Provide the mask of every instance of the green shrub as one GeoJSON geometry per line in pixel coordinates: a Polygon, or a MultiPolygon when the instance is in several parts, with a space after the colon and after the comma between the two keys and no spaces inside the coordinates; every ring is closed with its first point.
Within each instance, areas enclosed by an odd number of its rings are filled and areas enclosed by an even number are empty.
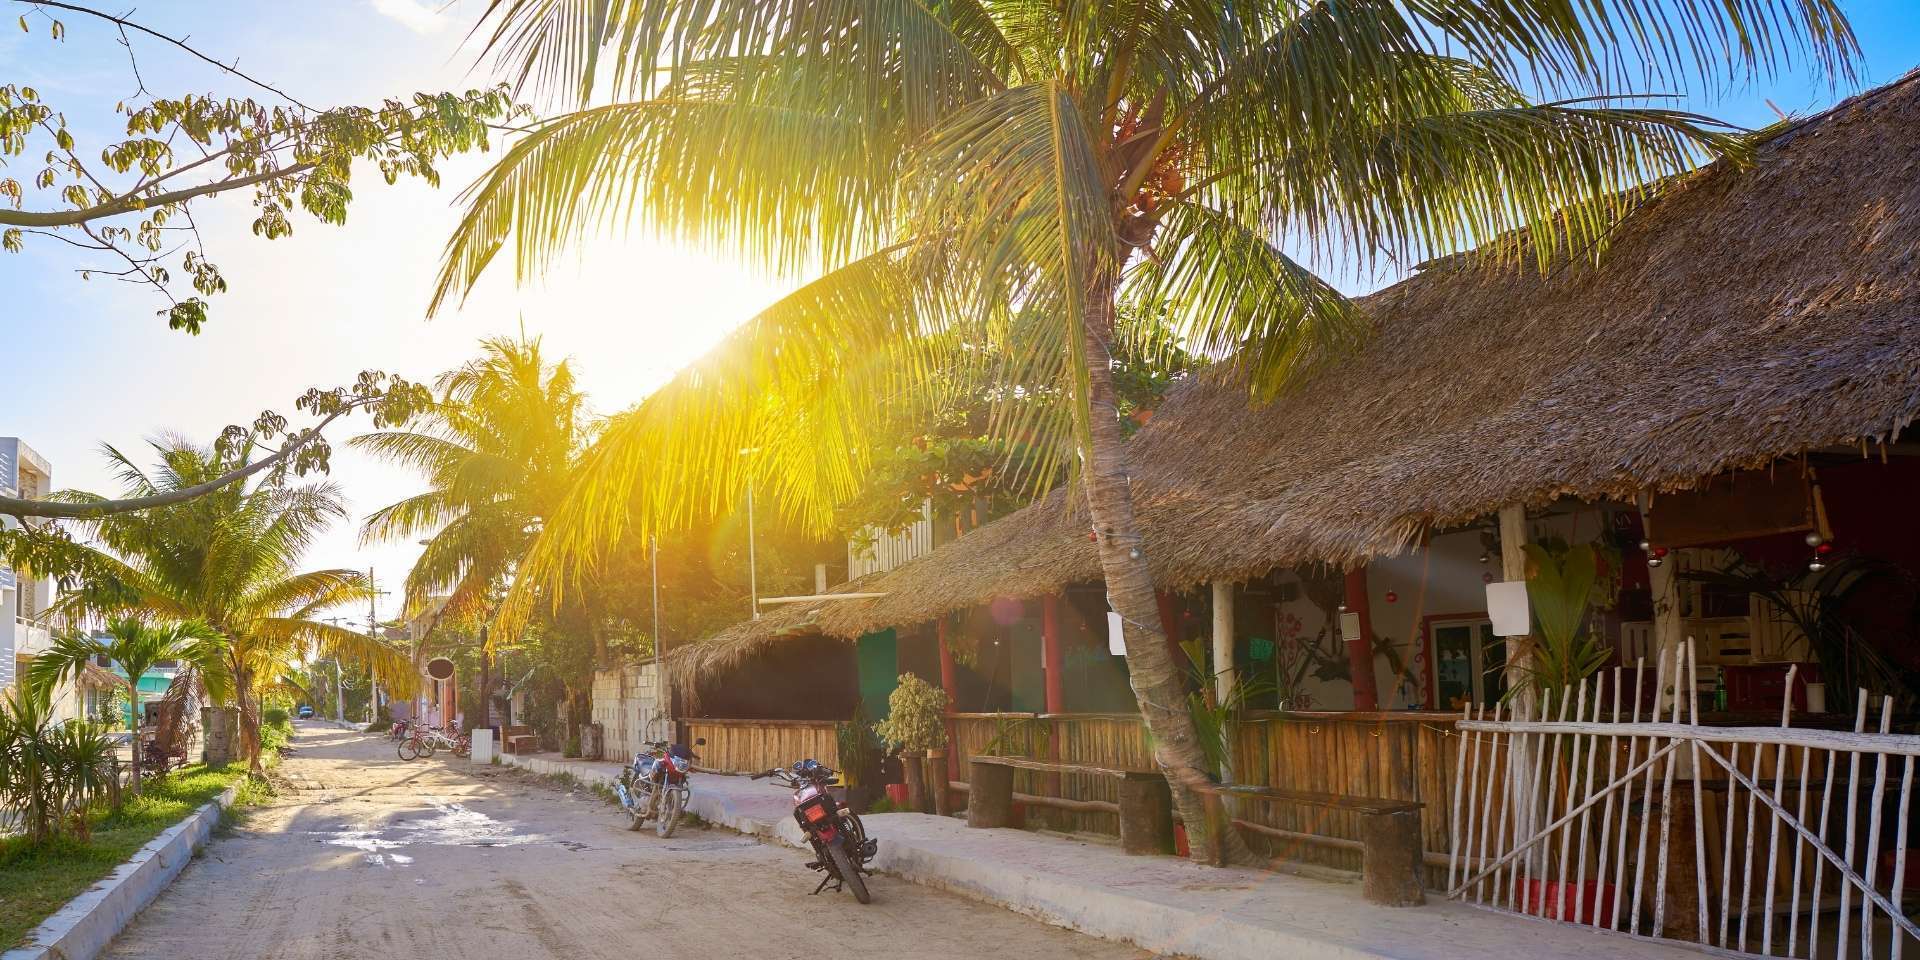
{"type": "Polygon", "coordinates": [[[290,714],[287,709],[280,707],[269,707],[262,711],[263,727],[287,727],[290,722],[290,714]]]}
{"type": "Polygon", "coordinates": [[[943,691],[933,687],[911,672],[899,675],[898,685],[889,698],[890,717],[872,727],[878,737],[896,751],[921,752],[944,747],[947,741],[943,715],[949,700],[943,691]]]}
{"type": "Polygon", "coordinates": [[[21,682],[0,704],[0,808],[8,812],[32,845],[46,844],[67,833],[84,837],[89,823],[81,814],[108,791],[112,783],[114,748],[97,725],[88,722],[60,723],[54,722],[50,688],[21,682]]]}

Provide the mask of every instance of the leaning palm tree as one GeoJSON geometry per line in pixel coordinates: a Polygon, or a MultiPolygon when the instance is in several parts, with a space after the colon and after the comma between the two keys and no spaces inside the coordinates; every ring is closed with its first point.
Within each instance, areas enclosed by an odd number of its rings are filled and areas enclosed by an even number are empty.
{"type": "Polygon", "coordinates": [[[492,339],[483,340],[481,356],[441,375],[435,382],[436,401],[421,408],[406,430],[379,432],[353,438],[351,446],[419,471],[429,484],[425,491],[374,511],[364,521],[360,537],[366,543],[430,536],[406,580],[407,608],[423,610],[431,596],[444,593],[448,598],[439,615],[457,620],[484,614],[489,596],[504,583],[565,491],[585,430],[584,396],[577,390],[569,363],[550,364],[542,354],[539,340],[492,339]]]}
{"type": "MultiPolygon", "coordinates": [[[[447,596],[433,618],[451,623],[482,621],[492,614],[492,605],[565,491],[586,432],[585,404],[568,362],[548,363],[537,340],[498,338],[482,341],[482,355],[435,379],[435,401],[422,409],[404,429],[355,437],[352,446],[415,469],[425,477],[429,489],[375,511],[362,524],[363,543],[430,536],[405,581],[406,607],[412,613],[428,609],[434,594],[447,596]]],[[[482,628],[479,689],[491,688],[492,657],[482,628]]],[[[604,643],[596,629],[596,657],[605,659],[604,643]]],[[[475,724],[487,723],[485,701],[475,724]]]]}
{"type": "Polygon", "coordinates": [[[134,722],[132,787],[136,793],[140,790],[142,762],[138,723],[143,711],[139,679],[162,661],[177,661],[197,674],[212,700],[224,700],[232,694],[225,639],[201,621],[147,623],[131,617],[113,618],[99,635],[82,629],[65,629],[54,637],[51,648],[39,655],[28,668],[26,682],[52,688],[68,678],[77,679],[102,657],[118,667],[123,675],[116,678],[126,690],[134,722]]]}
{"type": "MultiPolygon", "coordinates": [[[[338,654],[371,670],[388,689],[411,691],[415,676],[406,653],[378,639],[325,623],[319,616],[331,607],[368,600],[371,588],[362,573],[344,569],[298,570],[300,558],[322,530],[346,516],[344,505],[334,485],[265,482],[231,484],[205,496],[173,506],[97,519],[82,526],[98,544],[84,548],[96,576],[55,604],[66,615],[127,615],[203,623],[223,638],[225,670],[240,708],[241,730],[252,774],[261,774],[259,685],[262,671],[287,660],[338,654]]],[[[154,443],[160,462],[150,472],[110,446],[106,451],[129,495],[142,496],[189,487],[245,463],[251,451],[206,449],[177,438],[154,443]]],[[[93,494],[70,492],[62,496],[79,503],[99,499],[93,494]]]]}
{"type": "MultiPolygon", "coordinates": [[[[460,295],[509,246],[520,276],[536,273],[569,242],[620,218],[743,256],[791,277],[821,271],[611,428],[587,460],[578,492],[548,527],[527,572],[566,578],[591,570],[611,542],[735,502],[748,481],[795,515],[821,524],[858,483],[885,408],[920,402],[955,364],[985,364],[1008,383],[1053,383],[1070,401],[1039,412],[1010,402],[996,429],[1003,437],[1051,437],[1078,469],[1111,605],[1122,617],[1133,685],[1188,830],[1208,839],[1196,790],[1207,777],[1180,678],[1158,630],[1148,543],[1137,532],[1110,363],[1125,297],[1166,305],[1189,347],[1233,361],[1254,397],[1270,397],[1363,341],[1371,322],[1307,264],[1405,262],[1475,246],[1541,267],[1599,256],[1612,226],[1670,177],[1713,157],[1743,160],[1751,141],[1710,119],[1619,95],[1747,78],[1804,51],[1834,76],[1847,75],[1858,48],[1835,0],[1259,0],[1228,4],[1125,0],[791,0],[638,0],[614,4],[544,0],[492,0],[482,31],[515,78],[580,108],[536,125],[468,193],[469,210],[449,243],[435,303],[460,295]]],[[[1197,855],[1237,852],[1232,830],[1193,845],[1197,855]]]]}

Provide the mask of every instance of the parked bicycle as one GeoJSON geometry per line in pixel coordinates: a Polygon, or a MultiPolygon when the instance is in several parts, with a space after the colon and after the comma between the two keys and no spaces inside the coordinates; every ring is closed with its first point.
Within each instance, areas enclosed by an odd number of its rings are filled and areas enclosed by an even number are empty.
{"type": "MultiPolygon", "coordinates": [[[[629,818],[629,830],[640,830],[648,819],[654,819],[657,836],[670,838],[690,799],[689,774],[698,755],[683,745],[655,741],[647,744],[647,749],[636,753],[631,763],[623,769],[615,788],[620,803],[629,818]]],[[[694,745],[705,745],[705,738],[697,738],[694,745]]]]}
{"type": "Polygon", "coordinates": [[[860,904],[871,903],[871,898],[863,876],[870,873],[865,866],[877,854],[877,840],[867,837],[861,820],[852,810],[840,804],[830,793],[829,787],[837,772],[811,759],[804,759],[787,768],[777,768],[753,775],[753,779],[772,778],[784,786],[793,788],[794,814],[816,857],[806,867],[826,873],[813,893],[817,894],[833,882],[835,891],[849,887],[860,904]]]}
{"type": "Polygon", "coordinates": [[[399,758],[407,761],[430,758],[440,749],[447,749],[457,757],[469,757],[471,750],[471,737],[467,734],[451,735],[443,731],[421,725],[414,725],[400,741],[396,749],[399,758]]]}

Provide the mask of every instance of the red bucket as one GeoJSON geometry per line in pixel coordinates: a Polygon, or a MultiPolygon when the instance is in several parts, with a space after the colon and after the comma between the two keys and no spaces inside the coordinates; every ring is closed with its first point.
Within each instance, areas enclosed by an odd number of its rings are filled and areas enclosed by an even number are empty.
{"type": "Polygon", "coordinates": [[[1577,920],[1584,924],[1592,924],[1597,916],[1601,927],[1611,927],[1613,918],[1614,885],[1595,881],[1558,882],[1528,879],[1523,884],[1523,913],[1571,922],[1577,920]]]}

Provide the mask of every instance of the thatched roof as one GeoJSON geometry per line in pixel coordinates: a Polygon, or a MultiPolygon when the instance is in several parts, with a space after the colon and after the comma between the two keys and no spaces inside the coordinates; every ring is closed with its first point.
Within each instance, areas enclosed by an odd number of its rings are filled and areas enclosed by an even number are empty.
{"type": "MultiPolygon", "coordinates": [[[[1620,226],[1602,263],[1550,271],[1467,255],[1448,258],[1366,299],[1377,333],[1357,356],[1320,374],[1278,403],[1255,407],[1230,376],[1212,376],[1179,389],[1128,446],[1137,508],[1156,582],[1174,589],[1306,563],[1352,564],[1404,549],[1423,527],[1462,524],[1514,502],[1540,503],[1562,497],[1619,498],[1692,486],[1705,476],[1835,444],[1892,439],[1920,410],[1920,84],[1913,77],[1854,99],[1771,140],[1749,170],[1714,166],[1677,181],[1620,226]]],[[[1100,577],[1084,511],[1066,491],[862,584],[886,598],[835,604],[801,628],[842,636],[925,620],[999,596],[1032,597],[1100,577]]]]}

